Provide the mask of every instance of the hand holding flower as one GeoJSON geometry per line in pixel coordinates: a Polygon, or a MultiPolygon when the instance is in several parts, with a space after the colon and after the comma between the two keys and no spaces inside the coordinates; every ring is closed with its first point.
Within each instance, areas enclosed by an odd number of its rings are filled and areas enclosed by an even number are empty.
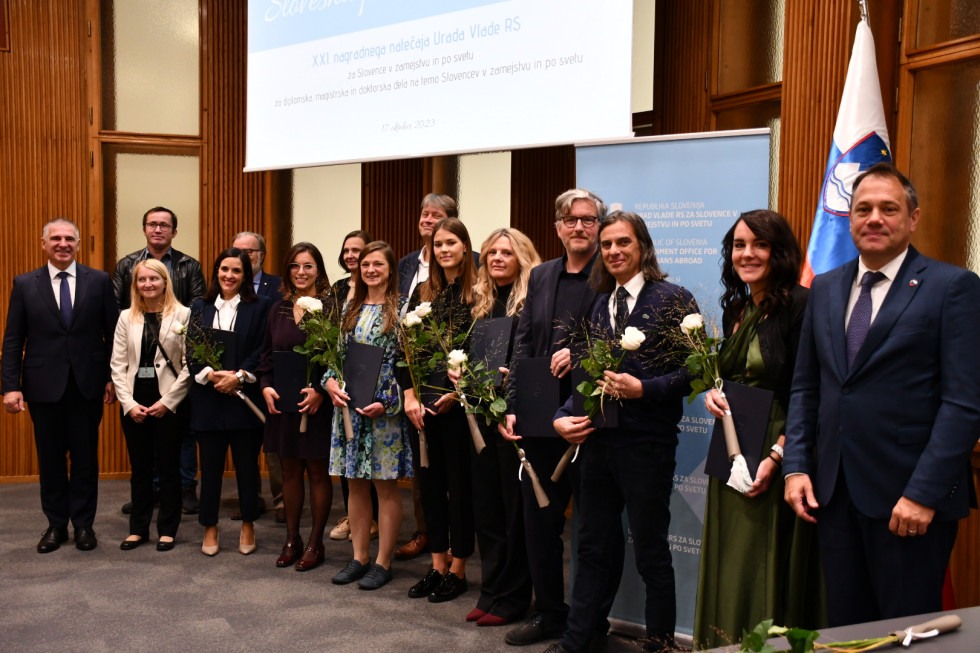
{"type": "Polygon", "coordinates": [[[523,438],[522,436],[516,435],[514,431],[516,423],[516,415],[512,414],[507,414],[505,417],[505,423],[501,424],[498,424],[498,431],[503,438],[510,441],[515,442],[523,438]]]}
{"type": "Polygon", "coordinates": [[[718,418],[724,418],[726,411],[730,410],[727,400],[721,392],[713,388],[705,394],[705,409],[714,416],[718,418]]]}
{"type": "Polygon", "coordinates": [[[608,370],[604,372],[604,379],[599,381],[600,386],[604,387],[606,393],[618,398],[629,399],[643,398],[643,389],[642,384],[639,379],[628,373],[618,373],[608,370]]]}
{"type": "Polygon", "coordinates": [[[327,379],[324,387],[330,397],[332,402],[335,407],[341,407],[346,406],[350,398],[343,390],[341,390],[338,382],[335,378],[331,377],[327,379]]]}
{"type": "Polygon", "coordinates": [[[568,442],[574,445],[578,445],[584,442],[595,429],[591,427],[591,421],[588,417],[580,416],[568,416],[557,419],[553,423],[554,427],[557,433],[568,442]]]}
{"type": "Polygon", "coordinates": [[[424,412],[421,404],[415,394],[414,389],[407,387],[404,391],[404,411],[406,416],[417,429],[424,429],[424,412]]]}

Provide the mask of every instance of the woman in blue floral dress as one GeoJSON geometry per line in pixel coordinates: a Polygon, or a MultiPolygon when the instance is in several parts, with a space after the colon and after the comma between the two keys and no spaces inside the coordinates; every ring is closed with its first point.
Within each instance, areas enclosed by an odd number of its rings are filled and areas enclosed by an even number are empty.
{"type": "MultiPolygon", "coordinates": [[[[359,258],[360,280],[342,318],[343,342],[351,341],[382,347],[384,351],[374,402],[364,408],[351,411],[354,439],[347,441],[339,409],[334,414],[330,459],[330,473],[348,478],[349,488],[349,516],[355,558],[331,580],[338,585],[357,581],[360,588],[370,590],[380,588],[392,579],[390,565],[402,517],[402,502],[396,479],[412,476],[412,458],[407,426],[395,377],[399,299],[394,252],[386,242],[376,241],[365,246],[359,258]],[[377,491],[379,502],[379,548],[375,563],[370,565],[369,548],[372,509],[370,491],[372,482],[377,491]]],[[[334,371],[328,371],[323,384],[336,407],[344,406],[350,397],[340,389],[334,371]]]]}

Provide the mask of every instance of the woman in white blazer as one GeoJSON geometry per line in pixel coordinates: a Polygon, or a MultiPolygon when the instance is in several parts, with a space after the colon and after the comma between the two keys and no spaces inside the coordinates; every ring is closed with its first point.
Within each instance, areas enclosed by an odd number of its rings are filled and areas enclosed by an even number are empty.
{"type": "Polygon", "coordinates": [[[182,333],[189,321],[190,309],[180,304],[174,294],[170,277],[164,264],[151,258],[137,263],[132,271],[131,308],[122,311],[116,327],[111,363],[111,375],[121,407],[122,423],[132,470],[131,480],[132,512],[130,519],[130,534],[120,545],[121,550],[132,550],[148,540],[153,508],[153,480],[155,468],[159,478],[158,551],[172,550],[181,515],[180,452],[186,421],[177,415],[177,408],[189,391],[190,375],[184,364],[184,337],[182,333]]]}

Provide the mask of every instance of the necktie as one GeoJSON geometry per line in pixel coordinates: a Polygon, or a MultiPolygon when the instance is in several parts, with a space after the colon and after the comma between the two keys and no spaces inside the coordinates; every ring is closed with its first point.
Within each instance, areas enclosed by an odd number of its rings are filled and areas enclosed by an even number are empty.
{"type": "Polygon", "coordinates": [[[857,354],[866,337],[870,327],[872,311],[871,288],[886,276],[882,273],[867,271],[862,278],[860,294],[853,308],[847,330],[847,348],[848,368],[852,365],[857,354]]]}
{"type": "Polygon", "coordinates": [[[622,335],[625,329],[629,311],[627,304],[627,300],[629,293],[624,287],[620,286],[617,290],[616,295],[615,335],[618,339],[622,335]]]}
{"type": "Polygon", "coordinates": [[[68,272],[62,271],[57,274],[60,279],[60,314],[66,326],[70,326],[72,315],[72,308],[70,288],[68,282],[68,272]]]}

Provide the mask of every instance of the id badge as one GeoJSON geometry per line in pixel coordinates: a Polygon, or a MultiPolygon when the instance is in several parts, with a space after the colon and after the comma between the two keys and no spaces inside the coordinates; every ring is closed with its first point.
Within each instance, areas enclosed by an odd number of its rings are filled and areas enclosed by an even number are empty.
{"type": "Polygon", "coordinates": [[[150,366],[138,367],[137,377],[142,379],[153,378],[155,377],[155,368],[150,366]]]}

